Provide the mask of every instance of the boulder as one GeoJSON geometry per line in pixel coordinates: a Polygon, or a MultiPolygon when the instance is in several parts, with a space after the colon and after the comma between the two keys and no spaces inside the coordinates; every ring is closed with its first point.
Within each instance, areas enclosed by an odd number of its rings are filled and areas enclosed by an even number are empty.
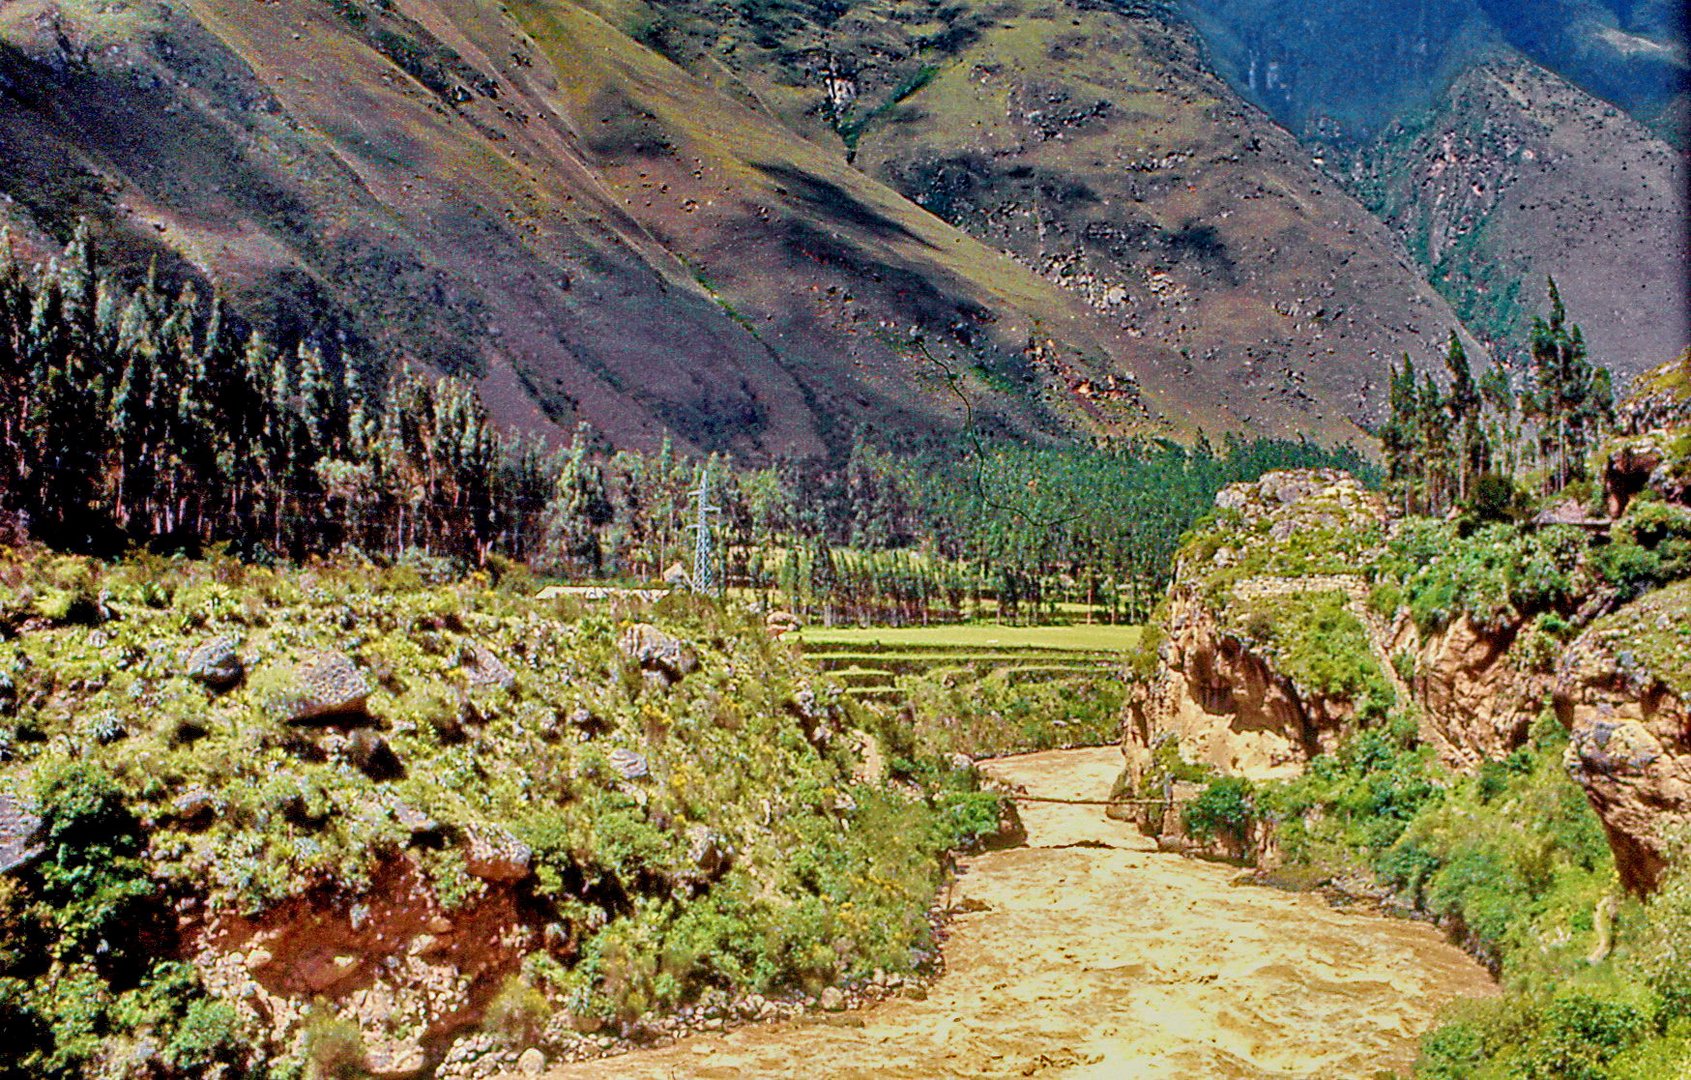
{"type": "Polygon", "coordinates": [[[726,873],[732,863],[732,852],[722,834],[708,826],[697,824],[689,827],[686,834],[689,861],[696,873],[707,882],[716,881],[726,873]]]}
{"type": "Polygon", "coordinates": [[[1593,624],[1569,647],[1557,667],[1554,700],[1557,714],[1571,735],[1564,761],[1570,775],[1584,789],[1607,834],[1623,885],[1638,894],[1653,891],[1670,856],[1675,834],[1691,826],[1691,582],[1683,582],[1647,595],[1593,624]]]}
{"type": "Polygon", "coordinates": [[[699,661],[696,653],[687,643],[649,623],[638,623],[629,627],[618,641],[618,649],[645,671],[658,673],[669,683],[677,682],[698,669],[699,661]]]}
{"type": "Polygon", "coordinates": [[[43,820],[23,803],[9,794],[0,793],[0,874],[7,873],[25,865],[43,853],[39,838],[43,820]]]}
{"type": "Polygon", "coordinates": [[[630,780],[642,778],[649,775],[649,764],[646,758],[637,752],[623,748],[618,748],[611,751],[607,760],[623,779],[630,780]]]}
{"type": "Polygon", "coordinates": [[[210,790],[202,786],[196,785],[181,793],[173,802],[171,816],[179,827],[196,831],[208,827],[216,817],[219,807],[218,799],[210,790]]]}
{"type": "Polygon", "coordinates": [[[481,643],[472,643],[464,648],[461,653],[460,667],[472,687],[494,687],[507,691],[513,690],[516,685],[516,674],[495,654],[481,643]]]}
{"type": "Polygon", "coordinates": [[[191,650],[184,660],[185,673],[190,678],[215,691],[225,691],[238,685],[245,676],[244,664],[238,652],[238,640],[231,636],[223,636],[203,643],[191,650]]]}
{"type": "Polygon", "coordinates": [[[522,880],[529,875],[532,861],[532,850],[505,829],[494,827],[478,827],[468,831],[465,855],[466,869],[473,876],[492,882],[513,882],[522,880]]]}
{"type": "Polygon", "coordinates": [[[266,703],[272,713],[288,723],[301,724],[364,716],[366,703],[371,688],[353,661],[340,652],[319,652],[301,659],[283,678],[266,703]]]}
{"type": "Polygon", "coordinates": [[[403,778],[405,770],[401,760],[384,737],[370,729],[360,729],[353,732],[348,740],[347,751],[349,760],[372,779],[379,781],[390,781],[403,778]]]}
{"type": "Polygon", "coordinates": [[[1024,846],[1028,839],[1027,831],[1019,813],[1018,805],[1013,798],[1004,798],[1000,803],[998,824],[995,832],[979,837],[978,848],[984,851],[995,851],[1024,846]]]}

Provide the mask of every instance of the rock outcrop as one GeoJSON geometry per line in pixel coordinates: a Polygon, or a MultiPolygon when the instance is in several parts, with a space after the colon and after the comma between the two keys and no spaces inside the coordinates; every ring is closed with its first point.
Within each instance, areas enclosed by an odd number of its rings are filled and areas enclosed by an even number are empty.
{"type": "Polygon", "coordinates": [[[39,841],[42,819],[24,804],[10,795],[0,792],[0,874],[7,873],[24,865],[39,855],[42,849],[39,841]]]}
{"type": "Polygon", "coordinates": [[[1653,492],[1666,503],[1691,507],[1691,469],[1686,469],[1688,454],[1685,443],[1691,440],[1691,431],[1682,429],[1676,432],[1661,430],[1646,433],[1625,440],[1611,450],[1602,475],[1606,509],[1610,518],[1619,518],[1637,496],[1647,491],[1653,492]]]}
{"type": "Polygon", "coordinates": [[[1683,582],[1644,597],[1592,625],[1566,652],[1557,667],[1555,706],[1571,737],[1565,760],[1570,774],[1585,790],[1608,835],[1624,885],[1637,892],[1650,892],[1664,867],[1676,832],[1691,829],[1691,582],[1683,582]]]}
{"type": "Polygon", "coordinates": [[[279,675],[277,683],[266,696],[266,703],[273,714],[291,724],[311,724],[334,718],[355,717],[362,714],[372,689],[354,662],[342,653],[324,651],[305,657],[290,670],[279,675]]]}
{"type": "MultiPolygon", "coordinates": [[[[1130,786],[1137,791],[1150,767],[1152,747],[1170,738],[1177,740],[1182,758],[1227,772],[1266,778],[1294,775],[1312,755],[1331,749],[1363,704],[1355,693],[1338,693],[1300,678],[1280,660],[1292,644],[1277,638],[1274,611],[1315,601],[1337,609],[1358,633],[1376,621],[1366,607],[1366,583],[1354,574],[1315,572],[1346,567],[1275,558],[1312,536],[1347,537],[1364,546],[1380,543],[1387,516],[1383,503],[1346,473],[1325,470],[1269,473],[1255,483],[1230,485],[1216,500],[1224,518],[1183,553],[1165,614],[1155,632],[1163,634],[1157,674],[1131,700],[1126,742],[1130,786]]],[[[1390,664],[1381,648],[1368,639],[1358,660],[1389,682],[1390,664]]]]}
{"type": "Polygon", "coordinates": [[[699,661],[696,651],[685,642],[647,623],[638,623],[629,627],[617,642],[619,650],[656,681],[666,685],[672,685],[698,669],[699,661]]]}
{"type": "Polygon", "coordinates": [[[185,659],[185,669],[188,676],[215,691],[227,690],[239,684],[245,676],[245,668],[238,651],[239,641],[232,636],[222,636],[203,643],[189,652],[185,659]]]}
{"type": "Polygon", "coordinates": [[[1412,657],[1414,670],[1409,681],[1410,692],[1421,711],[1420,737],[1432,745],[1445,765],[1465,771],[1486,760],[1501,758],[1522,744],[1550,689],[1551,675],[1523,665],[1515,649],[1521,627],[1511,622],[1496,626],[1483,625],[1464,613],[1445,627],[1422,634],[1406,616],[1395,623],[1391,654],[1412,657]]]}

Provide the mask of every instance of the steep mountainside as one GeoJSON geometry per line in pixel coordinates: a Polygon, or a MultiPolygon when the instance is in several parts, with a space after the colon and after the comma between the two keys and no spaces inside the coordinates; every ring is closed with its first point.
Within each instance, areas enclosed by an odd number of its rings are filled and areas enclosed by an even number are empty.
{"type": "Polygon", "coordinates": [[[1389,232],[1312,164],[1299,146],[1206,68],[1188,27],[1170,12],[1145,5],[933,4],[735,6],[656,0],[653,38],[690,67],[751,99],[959,228],[1016,258],[1081,301],[1121,334],[1178,350],[1151,354],[1146,386],[1177,385],[1202,406],[1194,421],[1281,433],[1332,430],[1347,418],[1371,417],[1385,358],[1439,347],[1455,321],[1446,304],[1410,269],[1389,232]]]}
{"type": "Polygon", "coordinates": [[[1671,5],[1602,3],[1597,0],[1427,0],[1404,9],[1358,1],[1315,5],[1302,0],[1190,1],[1186,6],[1203,36],[1207,57],[1234,86],[1303,138],[1325,165],[1396,229],[1430,279],[1476,333],[1495,346],[1523,337],[1529,315],[1542,307],[1545,276],[1557,277],[1597,356],[1629,375],[1664,360],[1687,342],[1685,141],[1688,75],[1684,22],[1671,5]]]}
{"type": "Polygon", "coordinates": [[[1078,399],[1069,384],[1129,373],[1151,349],[1117,334],[1060,291],[752,111],[714,92],[574,3],[487,4],[473,1],[130,4],[27,2],[0,11],[0,187],[20,240],[39,255],[86,214],[102,245],[133,265],[216,280],[273,333],[345,335],[357,350],[477,373],[508,420],[591,418],[624,444],[651,444],[668,428],[700,447],[814,453],[864,419],[905,430],[957,426],[963,412],[941,361],[955,367],[982,420],[1018,431],[1118,430],[1148,420],[1133,394],[1107,404],[1078,399]],[[921,334],[937,363],[910,345],[921,334]]]}
{"type": "Polygon", "coordinates": [[[1026,435],[1242,427],[1349,439],[1379,405],[1381,357],[1431,346],[1455,320],[1368,213],[1306,165],[1292,142],[1204,71],[1187,36],[1165,13],[904,3],[825,9],[459,0],[125,3],[19,0],[0,11],[0,210],[28,254],[44,258],[85,215],[101,248],[139,277],[154,259],[165,278],[217,282],[273,337],[324,337],[374,361],[407,357],[478,376],[501,418],[539,428],[590,418],[621,444],[651,445],[668,429],[689,445],[756,455],[823,452],[865,421],[892,436],[981,424],[1026,435]]]}
{"type": "Polygon", "coordinates": [[[1501,59],[1462,73],[1435,107],[1391,126],[1350,158],[1348,180],[1364,201],[1393,226],[1472,329],[1496,345],[1523,342],[1529,318],[1543,308],[1543,280],[1552,274],[1582,325],[1596,357],[1628,375],[1660,362],[1691,340],[1685,283],[1691,278],[1686,246],[1686,159],[1634,120],[1531,62],[1501,59]]]}

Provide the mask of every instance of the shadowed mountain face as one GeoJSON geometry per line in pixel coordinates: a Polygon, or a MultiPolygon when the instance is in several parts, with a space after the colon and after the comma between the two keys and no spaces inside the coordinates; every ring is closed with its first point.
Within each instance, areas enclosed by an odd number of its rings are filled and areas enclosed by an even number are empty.
{"type": "MultiPolygon", "coordinates": [[[[1380,413],[1386,357],[1433,352],[1457,318],[1387,229],[1289,137],[1209,70],[1187,26],[1164,8],[1026,2],[716,3],[711,0],[173,0],[9,0],[0,9],[0,210],[26,257],[44,258],[87,218],[102,256],[133,280],[155,262],[164,281],[219,285],[253,324],[284,343],[307,336],[372,367],[407,359],[475,377],[501,420],[547,432],[589,419],[620,445],[651,447],[668,431],[686,446],[756,458],[837,451],[866,423],[888,441],[957,430],[966,423],[1035,439],[1236,429],[1344,440],[1380,413]]],[[[1401,168],[1381,163],[1369,195],[1382,208],[1401,168]]]]}
{"type": "Polygon", "coordinates": [[[1612,101],[1682,146],[1687,94],[1691,89],[1684,9],[1670,0],[1410,0],[1406,3],[1375,0],[1184,0],[1220,73],[1293,131],[1304,137],[1369,139],[1406,112],[1430,106],[1453,77],[1499,51],[1523,55],[1598,97],[1612,101]]]}

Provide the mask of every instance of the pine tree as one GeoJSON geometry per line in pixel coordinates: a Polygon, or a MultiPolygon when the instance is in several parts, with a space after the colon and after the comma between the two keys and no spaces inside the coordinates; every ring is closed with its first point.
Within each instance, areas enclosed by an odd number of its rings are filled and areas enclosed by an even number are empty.
{"type": "Polygon", "coordinates": [[[1450,381],[1445,405],[1449,414],[1457,500],[1464,503],[1472,490],[1475,479],[1489,468],[1491,453],[1482,422],[1483,399],[1473,376],[1467,355],[1456,332],[1452,331],[1449,336],[1445,365],[1450,381]]]}

